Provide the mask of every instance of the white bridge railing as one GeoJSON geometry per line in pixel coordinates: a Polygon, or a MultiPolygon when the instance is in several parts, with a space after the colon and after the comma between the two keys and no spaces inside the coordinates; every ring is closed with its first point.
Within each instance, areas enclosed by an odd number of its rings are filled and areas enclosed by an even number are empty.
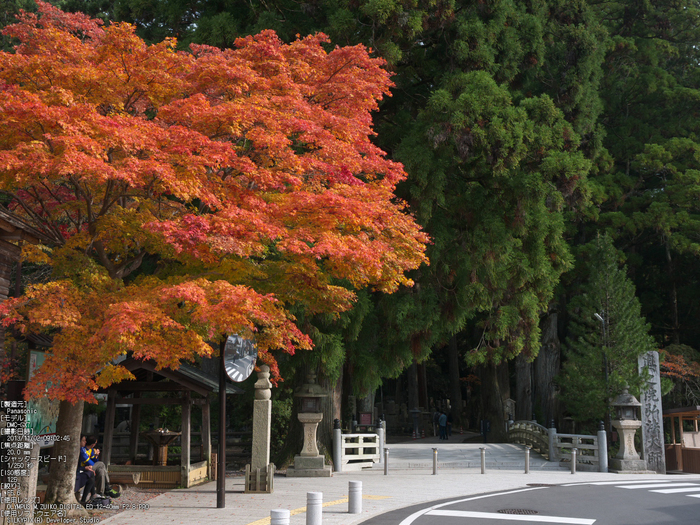
{"type": "Polygon", "coordinates": [[[354,470],[360,470],[363,468],[371,468],[374,463],[378,463],[380,460],[381,440],[378,434],[362,433],[364,434],[341,434],[341,462],[343,471],[354,470]]]}
{"type": "Polygon", "coordinates": [[[548,429],[534,422],[528,421],[516,421],[509,426],[508,437],[511,442],[522,444],[530,447],[544,456],[550,461],[558,461],[562,464],[570,464],[572,455],[572,449],[577,449],[576,464],[580,470],[607,472],[608,467],[607,454],[607,442],[604,431],[598,432],[597,436],[573,434],[565,434],[557,433],[555,428],[548,429]]]}

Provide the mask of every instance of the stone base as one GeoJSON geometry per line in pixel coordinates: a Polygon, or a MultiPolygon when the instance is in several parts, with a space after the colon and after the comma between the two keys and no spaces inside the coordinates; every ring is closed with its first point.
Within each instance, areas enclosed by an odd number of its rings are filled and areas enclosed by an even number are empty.
{"type": "Polygon", "coordinates": [[[332,477],[332,468],[330,465],[320,469],[296,469],[291,467],[287,469],[286,477],[332,477]]]}
{"type": "Polygon", "coordinates": [[[646,472],[648,468],[645,460],[637,459],[622,459],[614,458],[609,460],[609,467],[610,471],[619,472],[646,472]]]}
{"type": "Polygon", "coordinates": [[[287,477],[330,477],[332,474],[332,468],[330,465],[326,466],[324,456],[306,456],[296,455],[294,461],[294,466],[287,469],[287,477]]]}

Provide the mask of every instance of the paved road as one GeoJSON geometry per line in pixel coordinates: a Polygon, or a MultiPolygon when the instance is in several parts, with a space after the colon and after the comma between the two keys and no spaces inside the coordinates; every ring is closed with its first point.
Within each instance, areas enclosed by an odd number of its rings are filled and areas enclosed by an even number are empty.
{"type": "Polygon", "coordinates": [[[365,525],[462,525],[467,520],[470,525],[512,525],[513,521],[524,523],[575,525],[697,525],[700,521],[700,480],[688,481],[669,479],[649,481],[622,479],[614,481],[589,482],[551,486],[530,486],[517,489],[448,500],[392,511],[366,521],[365,525]]]}
{"type": "MultiPolygon", "coordinates": [[[[308,492],[323,492],[323,525],[353,525],[384,516],[389,512],[420,504],[420,510],[432,506],[432,502],[446,499],[457,500],[499,492],[538,488],[527,485],[565,485],[575,482],[615,482],[612,486],[590,485],[591,489],[599,488],[603,494],[619,493],[624,497],[631,497],[632,490],[617,489],[615,484],[628,481],[657,480],[700,484],[700,476],[619,475],[610,473],[582,472],[573,475],[566,469],[532,454],[530,474],[524,474],[524,448],[517,445],[507,445],[442,442],[430,438],[390,445],[389,476],[383,475],[383,464],[364,471],[335,473],[332,478],[287,478],[282,475],[276,476],[274,494],[244,494],[242,477],[227,478],[226,509],[216,509],[216,483],[212,482],[189,489],[171,491],[149,501],[150,509],[124,511],[106,520],[107,525],[190,525],[269,525],[270,509],[287,509],[291,511],[291,525],[304,525],[306,521],[306,498],[308,492]],[[363,508],[360,514],[348,514],[348,482],[360,480],[363,485],[363,508]],[[486,475],[480,472],[480,447],[486,447],[486,475]],[[438,448],[438,475],[432,475],[433,447],[438,448]]],[[[527,492],[527,499],[536,494],[569,494],[572,488],[545,488],[527,492]]],[[[501,503],[511,508],[530,509],[529,502],[535,500],[511,501],[493,499],[494,504],[501,503]]],[[[458,518],[447,525],[478,524],[469,518],[458,518]]],[[[400,520],[387,522],[397,525],[412,512],[400,511],[400,520]]],[[[700,502],[700,499],[678,496],[678,501],[700,502]]],[[[542,508],[542,515],[550,515],[546,508],[542,508]]],[[[495,525],[485,521],[477,525],[495,525]]],[[[490,512],[507,507],[495,509],[478,511],[490,512]]],[[[427,525],[418,521],[413,525],[427,525]]]]}

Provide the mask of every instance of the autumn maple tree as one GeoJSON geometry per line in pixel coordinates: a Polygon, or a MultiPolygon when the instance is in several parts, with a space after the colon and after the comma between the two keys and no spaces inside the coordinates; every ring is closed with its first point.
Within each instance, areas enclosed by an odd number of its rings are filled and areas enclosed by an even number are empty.
{"type": "Polygon", "coordinates": [[[68,14],[40,1],[38,15],[25,13],[3,33],[19,42],[13,53],[0,52],[0,189],[10,210],[30,221],[54,241],[44,246],[23,245],[23,257],[52,265],[53,281],[28,287],[21,297],[8,300],[0,308],[4,324],[22,332],[41,332],[53,334],[53,345],[27,393],[73,401],[92,399],[91,391],[129,377],[129,371],[109,363],[122,354],[155,361],[159,367],[177,367],[181,360],[212,353],[210,343],[231,332],[255,338],[262,359],[277,373],[272,350],[310,349],[313,341],[298,329],[288,308],[295,306],[311,312],[340,312],[353,306],[353,288],[369,286],[388,293],[411,281],[404,274],[424,262],[425,236],[392,192],[406,173],[371,142],[371,113],[392,85],[381,59],[372,58],[363,46],[330,49],[325,35],[309,36],[284,45],[271,30],[236,41],[234,50],[192,45],[188,51],[177,51],[174,39],[147,46],[127,23],[104,26],[82,14],[68,14]]]}

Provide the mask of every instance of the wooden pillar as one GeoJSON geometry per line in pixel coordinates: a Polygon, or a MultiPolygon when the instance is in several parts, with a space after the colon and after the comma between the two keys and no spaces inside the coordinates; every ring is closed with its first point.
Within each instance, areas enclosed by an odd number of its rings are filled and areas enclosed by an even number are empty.
{"type": "Polygon", "coordinates": [[[683,417],[681,416],[679,416],[679,430],[680,442],[683,448],[683,441],[684,433],[683,426],[683,417]]]}
{"type": "MultiPolygon", "coordinates": [[[[140,410],[141,404],[137,403],[132,406],[131,417],[131,432],[129,446],[129,457],[133,465],[136,464],[138,449],[139,432],[140,422],[140,410]]],[[[141,398],[141,392],[134,392],[134,398],[141,398]]]]}
{"type": "Polygon", "coordinates": [[[190,467],[191,433],[191,401],[190,390],[183,392],[182,416],[181,441],[181,486],[185,488],[190,488],[189,477],[190,467]]]}
{"type": "Polygon", "coordinates": [[[676,444],[675,422],[675,420],[673,416],[670,416],[671,429],[672,437],[672,444],[676,444]]]}
{"type": "Polygon", "coordinates": [[[108,391],[107,407],[105,417],[105,425],[103,449],[102,460],[107,466],[110,465],[112,446],[114,431],[114,424],[116,409],[116,402],[117,392],[114,388],[110,388],[108,391]]]}
{"type": "Polygon", "coordinates": [[[211,426],[210,405],[209,398],[208,395],[202,407],[202,435],[201,435],[204,457],[204,459],[207,463],[207,474],[210,479],[212,479],[212,469],[211,446],[211,426]]]}

